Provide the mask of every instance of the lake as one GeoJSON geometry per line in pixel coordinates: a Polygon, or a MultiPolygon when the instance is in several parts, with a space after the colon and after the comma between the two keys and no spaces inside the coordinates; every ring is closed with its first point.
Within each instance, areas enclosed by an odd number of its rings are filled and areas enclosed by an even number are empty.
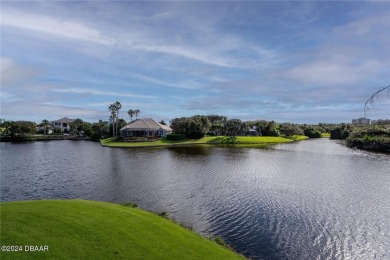
{"type": "Polygon", "coordinates": [[[112,202],[135,202],[140,207],[157,213],[166,211],[169,217],[205,236],[220,236],[238,252],[255,259],[390,259],[390,155],[362,151],[345,147],[341,142],[323,138],[273,146],[267,149],[218,147],[205,145],[162,148],[135,148],[127,149],[101,147],[99,143],[84,141],[60,141],[21,143],[0,143],[1,161],[1,201],[41,199],[69,199],[78,198],[112,202]]]}

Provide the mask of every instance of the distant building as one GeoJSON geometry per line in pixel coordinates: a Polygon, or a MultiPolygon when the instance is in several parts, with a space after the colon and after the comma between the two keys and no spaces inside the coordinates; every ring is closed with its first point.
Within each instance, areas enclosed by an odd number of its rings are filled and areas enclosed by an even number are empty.
{"type": "Polygon", "coordinates": [[[370,125],[370,119],[366,118],[360,118],[358,119],[352,119],[352,124],[355,125],[370,125]]]}
{"type": "Polygon", "coordinates": [[[156,136],[165,137],[169,134],[172,133],[172,129],[169,126],[163,125],[150,118],[147,118],[143,119],[138,119],[134,121],[133,121],[124,127],[120,129],[121,134],[122,136],[143,137],[152,137],[156,136]]]}
{"type": "Polygon", "coordinates": [[[47,134],[52,134],[53,132],[53,127],[51,125],[48,125],[44,126],[39,126],[35,129],[39,132],[41,132],[47,134]]]}
{"type": "Polygon", "coordinates": [[[68,133],[70,130],[70,125],[74,120],[75,119],[70,119],[66,117],[63,118],[58,120],[52,121],[50,122],[52,126],[56,129],[60,129],[62,133],[68,133]]]}
{"type": "Polygon", "coordinates": [[[245,136],[258,136],[259,134],[257,130],[257,126],[252,126],[254,127],[250,128],[246,131],[245,132],[245,136]]]}
{"type": "Polygon", "coordinates": [[[382,124],[382,125],[386,124],[390,124],[390,119],[379,119],[377,120],[373,120],[372,119],[371,124],[382,124]]]}

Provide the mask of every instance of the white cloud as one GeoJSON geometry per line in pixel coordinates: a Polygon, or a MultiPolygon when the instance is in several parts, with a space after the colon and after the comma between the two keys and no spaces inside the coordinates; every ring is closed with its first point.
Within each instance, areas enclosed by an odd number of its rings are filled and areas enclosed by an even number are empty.
{"type": "Polygon", "coordinates": [[[131,73],[132,76],[143,81],[155,84],[161,86],[184,89],[197,89],[205,87],[204,85],[196,82],[192,80],[183,81],[179,81],[176,83],[166,81],[158,79],[143,75],[135,73],[131,73]]]}
{"type": "MultiPolygon", "coordinates": [[[[354,20],[348,23],[335,27],[334,30],[335,35],[339,37],[346,38],[354,37],[355,40],[357,36],[358,37],[366,37],[370,38],[370,41],[373,37],[377,40],[379,36],[381,39],[388,39],[389,33],[386,29],[389,28],[389,19],[388,14],[381,14],[374,16],[370,16],[359,19],[354,20]]],[[[365,40],[364,38],[360,40],[365,40]]]]}
{"type": "Polygon", "coordinates": [[[32,67],[24,66],[21,65],[16,63],[11,59],[3,57],[0,57],[0,76],[1,74],[0,80],[2,88],[7,88],[24,81],[28,81],[32,79],[32,78],[40,73],[40,70],[37,69],[32,67]]]}
{"type": "Polygon", "coordinates": [[[378,70],[383,69],[382,64],[374,60],[372,61],[367,61],[361,64],[354,64],[343,61],[325,60],[320,60],[307,63],[293,68],[287,71],[285,75],[290,78],[307,83],[324,85],[348,84],[359,83],[364,80],[374,77],[378,70]]]}
{"type": "Polygon", "coordinates": [[[88,121],[96,121],[100,119],[108,119],[109,115],[106,111],[104,111],[93,109],[87,109],[83,107],[65,106],[57,104],[52,104],[29,102],[21,102],[8,102],[6,105],[2,106],[2,114],[7,115],[11,115],[13,116],[8,116],[7,120],[20,120],[20,119],[33,121],[38,122],[45,118],[52,120],[64,117],[77,118],[81,118],[88,121]],[[13,108],[18,107],[18,110],[13,108]]]}
{"type": "Polygon", "coordinates": [[[370,83],[375,84],[381,84],[377,79],[384,79],[384,75],[389,81],[390,53],[390,25],[388,15],[379,14],[375,16],[362,17],[346,23],[331,30],[323,42],[317,48],[296,53],[294,55],[295,60],[299,62],[296,66],[286,69],[283,75],[288,78],[297,80],[299,82],[320,85],[345,85],[358,84],[358,85],[370,83]]]}
{"type": "MultiPolygon", "coordinates": [[[[183,58],[215,66],[235,68],[235,67],[250,68],[257,67],[265,63],[261,60],[269,60],[274,54],[270,51],[260,46],[248,43],[236,36],[218,32],[209,22],[206,26],[199,25],[199,21],[189,28],[189,32],[182,32],[184,28],[179,29],[180,32],[176,32],[163,25],[156,28],[152,25],[148,25],[137,19],[131,17],[126,19],[133,24],[131,27],[127,26],[125,27],[117,26],[109,21],[104,26],[100,21],[95,27],[87,24],[94,24],[93,20],[87,21],[83,21],[79,19],[63,18],[7,8],[2,14],[1,26],[20,29],[27,31],[49,35],[54,38],[62,38],[73,41],[78,41],[96,44],[109,49],[111,51],[117,49],[125,50],[132,52],[159,53],[169,55],[173,58],[183,58]],[[180,39],[182,34],[193,34],[191,38],[197,40],[194,42],[180,39]],[[238,52],[236,57],[230,53],[238,52]],[[241,54],[245,52],[245,59],[241,54]]],[[[79,50],[79,45],[73,47],[86,54],[102,56],[101,51],[95,49],[91,46],[85,50],[79,50]],[[94,51],[87,51],[90,49],[94,51]]],[[[66,43],[58,42],[61,46],[66,43]]],[[[173,20],[172,13],[169,17],[173,20]]],[[[73,46],[67,44],[68,48],[73,46]]],[[[180,24],[176,25],[180,28],[180,24]]]]}
{"type": "Polygon", "coordinates": [[[139,98],[144,98],[151,99],[158,98],[157,96],[145,95],[133,94],[129,93],[117,92],[102,90],[86,88],[64,88],[58,89],[52,89],[53,92],[63,93],[74,94],[85,94],[89,95],[110,96],[120,97],[139,98]]]}
{"type": "Polygon", "coordinates": [[[91,28],[81,23],[73,21],[68,21],[64,19],[57,18],[49,16],[36,14],[14,10],[10,10],[2,11],[1,26],[5,26],[17,28],[39,32],[55,36],[69,38],[76,40],[88,41],[102,44],[106,44],[111,43],[103,38],[98,30],[91,28]]]}

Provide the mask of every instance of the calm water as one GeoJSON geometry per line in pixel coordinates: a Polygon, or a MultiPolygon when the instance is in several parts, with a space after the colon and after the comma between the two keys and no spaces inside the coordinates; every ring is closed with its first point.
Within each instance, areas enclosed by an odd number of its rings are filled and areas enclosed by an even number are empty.
{"type": "Polygon", "coordinates": [[[350,149],[335,141],[320,139],[280,145],[267,149],[241,148],[227,148],[207,146],[164,148],[114,149],[101,147],[98,143],[79,141],[65,141],[37,142],[20,144],[0,143],[1,153],[1,201],[37,199],[50,199],[79,198],[115,202],[136,202],[140,207],[156,212],[167,211],[170,217],[206,236],[219,235],[234,248],[249,257],[260,259],[390,259],[390,156],[350,149]]]}

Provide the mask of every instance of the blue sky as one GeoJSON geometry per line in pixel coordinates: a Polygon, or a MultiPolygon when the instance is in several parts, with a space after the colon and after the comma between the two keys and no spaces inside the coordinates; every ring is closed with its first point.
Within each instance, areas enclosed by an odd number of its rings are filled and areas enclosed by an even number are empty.
{"type": "MultiPolygon", "coordinates": [[[[176,117],[204,114],[217,114],[245,120],[260,119],[299,123],[344,122],[363,116],[364,102],[379,88],[390,84],[390,1],[165,1],[138,2],[128,1],[1,1],[1,117],[10,120],[30,120],[39,122],[43,119],[55,120],[62,117],[79,118],[88,121],[109,120],[108,105],[116,101],[122,102],[121,117],[128,120],[127,109],[141,109],[141,116],[168,121],[176,117]]],[[[390,101],[383,94],[366,116],[372,119],[390,118],[390,101]]]]}

